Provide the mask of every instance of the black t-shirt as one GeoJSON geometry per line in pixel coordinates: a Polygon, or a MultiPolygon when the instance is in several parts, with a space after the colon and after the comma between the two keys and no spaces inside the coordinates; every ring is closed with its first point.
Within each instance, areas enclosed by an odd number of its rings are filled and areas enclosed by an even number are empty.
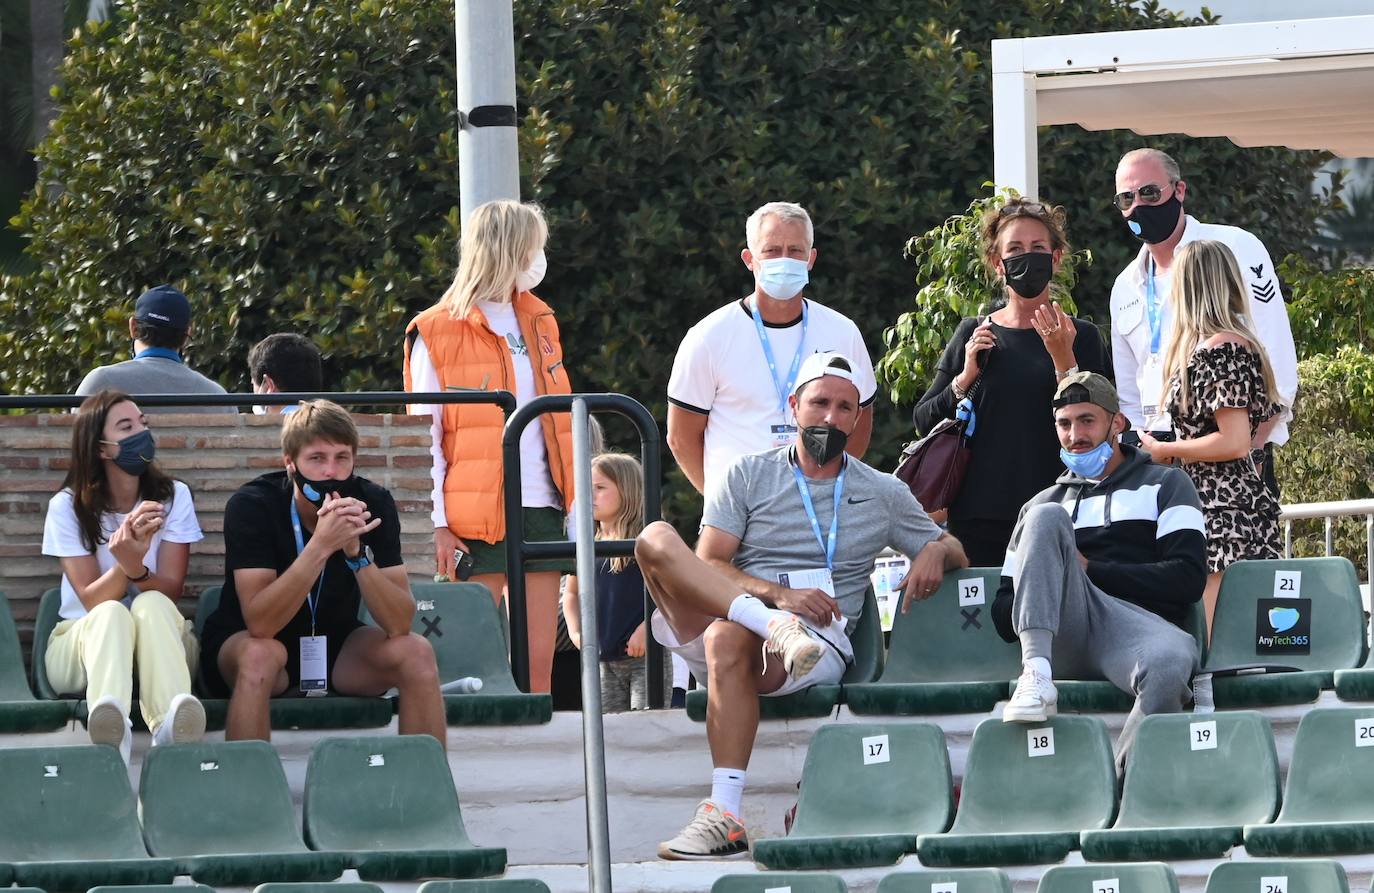
{"type": "Polygon", "coordinates": [[[601,661],[614,661],[626,658],[626,645],[631,634],[644,619],[644,581],[638,564],[633,561],[620,573],[612,572],[609,558],[598,562],[596,578],[597,624],[599,652],[601,661]]]}
{"type": "MultiPolygon", "coordinates": [[[[1039,334],[1033,328],[1015,329],[995,324],[991,327],[997,338],[997,347],[987,352],[980,392],[974,399],[977,422],[970,442],[972,453],[962,489],[950,508],[950,518],[1015,521],[1023,503],[1052,483],[1064,470],[1059,454],[1060,446],[1054,424],[1052,402],[1057,383],[1054,366],[1039,334]]],[[[960,323],[938,363],[934,382],[915,409],[914,420],[919,431],[929,432],[941,418],[953,418],[957,402],[949,385],[963,370],[965,345],[981,321],[968,317],[960,323]]],[[[1073,318],[1076,333],[1072,349],[1079,369],[1112,377],[1111,361],[1099,331],[1089,321],[1073,318]]]]}
{"type": "MultiPolygon", "coordinates": [[[[219,643],[246,627],[234,580],[235,569],[266,568],[283,575],[298,556],[290,510],[293,488],[285,470],[266,474],[244,485],[230,497],[224,514],[225,578],[219,607],[206,621],[204,639],[219,643]]],[[[345,637],[360,624],[358,619],[361,593],[341,549],[329,557],[323,573],[323,587],[317,599],[315,633],[329,637],[330,658],[335,656],[345,637]]],[[[357,476],[355,492],[346,494],[363,500],[374,517],[380,517],[383,523],[362,538],[364,544],[372,548],[374,562],[381,568],[402,565],[399,521],[393,497],[387,490],[357,476]]],[[[311,635],[311,612],[304,597],[297,612],[275,638],[285,645],[294,665],[298,659],[300,637],[311,635]]],[[[302,525],[303,543],[308,543],[312,534],[302,525]]],[[[310,591],[320,584],[317,578],[310,591]]]]}

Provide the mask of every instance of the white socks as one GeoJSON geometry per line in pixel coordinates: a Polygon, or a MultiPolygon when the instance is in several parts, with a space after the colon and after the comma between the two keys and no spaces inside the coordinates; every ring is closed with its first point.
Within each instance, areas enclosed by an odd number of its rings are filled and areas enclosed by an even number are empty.
{"type": "Polygon", "coordinates": [[[746,778],[746,770],[727,768],[714,768],[712,775],[712,788],[710,798],[724,810],[737,817],[740,815],[742,797],[746,778]]]}
{"type": "Polygon", "coordinates": [[[791,617],[787,612],[769,607],[760,600],[750,595],[742,594],[734,599],[728,610],[727,619],[744,627],[762,638],[767,639],[769,634],[769,623],[776,617],[791,617]]]}

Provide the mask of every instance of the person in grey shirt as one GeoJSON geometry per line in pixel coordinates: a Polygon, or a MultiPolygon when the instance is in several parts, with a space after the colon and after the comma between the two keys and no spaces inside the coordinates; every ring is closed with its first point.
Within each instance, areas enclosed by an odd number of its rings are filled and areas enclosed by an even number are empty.
{"type": "MultiPolygon", "coordinates": [[[[186,366],[181,352],[191,333],[191,309],[187,297],[173,286],[163,284],[147,291],[137,299],[134,316],[129,319],[129,333],[134,345],[134,357],[129,360],[97,368],[89,372],[77,387],[76,395],[86,396],[108,388],[139,397],[163,394],[225,394],[225,388],[186,366]]],[[[234,406],[196,407],[145,407],[146,412],[208,413],[237,412],[234,406]]]]}
{"type": "Polygon", "coordinates": [[[719,858],[748,851],[747,834],[739,818],[746,771],[758,724],[758,696],[777,696],[840,680],[853,655],[849,637],[860,614],[876,556],[890,545],[912,558],[912,567],[904,582],[904,610],[912,598],[927,598],[938,589],[945,571],[968,565],[961,545],[932,522],[903,482],[844,453],[847,439],[857,426],[862,408],[854,364],[838,353],[817,353],[802,364],[789,401],[798,431],[791,446],[737,458],[708,494],[700,538],[694,555],[670,525],[658,521],[645,529],[636,543],[636,557],[658,609],[650,620],[653,634],[666,648],[684,658],[698,678],[709,678],[707,729],[714,765],[711,796],[700,803],[693,819],[678,836],[659,845],[658,854],[665,859],[719,858]]]}

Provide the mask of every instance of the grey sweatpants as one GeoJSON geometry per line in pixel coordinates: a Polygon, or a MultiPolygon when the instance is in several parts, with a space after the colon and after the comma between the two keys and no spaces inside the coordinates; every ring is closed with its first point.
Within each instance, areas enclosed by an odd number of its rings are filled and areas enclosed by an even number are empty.
{"type": "Polygon", "coordinates": [[[1093,585],[1080,565],[1073,527],[1068,513],[1058,503],[1033,506],[1025,515],[1015,550],[1013,622],[1017,634],[1027,629],[1048,629],[1053,637],[1052,665],[1056,679],[1105,678],[1137,698],[1117,743],[1117,764],[1123,767],[1137,728],[1145,715],[1180,711],[1191,697],[1190,683],[1199,666],[1198,646],[1190,634],[1147,609],[1109,595],[1093,585]]]}
{"type": "MultiPolygon", "coordinates": [[[[599,662],[602,713],[615,713],[649,708],[646,662],[644,658],[626,658],[620,660],[599,662]]],[[[671,694],[672,674],[671,664],[665,648],[664,655],[664,705],[668,703],[671,694]]]]}

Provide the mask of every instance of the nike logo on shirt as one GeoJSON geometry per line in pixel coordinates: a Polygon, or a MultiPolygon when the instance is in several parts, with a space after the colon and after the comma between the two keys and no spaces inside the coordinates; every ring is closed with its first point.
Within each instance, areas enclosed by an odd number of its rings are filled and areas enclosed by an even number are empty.
{"type": "Polygon", "coordinates": [[[870,497],[862,499],[857,499],[850,497],[847,502],[852,505],[859,504],[870,501],[875,497],[870,497]]]}

